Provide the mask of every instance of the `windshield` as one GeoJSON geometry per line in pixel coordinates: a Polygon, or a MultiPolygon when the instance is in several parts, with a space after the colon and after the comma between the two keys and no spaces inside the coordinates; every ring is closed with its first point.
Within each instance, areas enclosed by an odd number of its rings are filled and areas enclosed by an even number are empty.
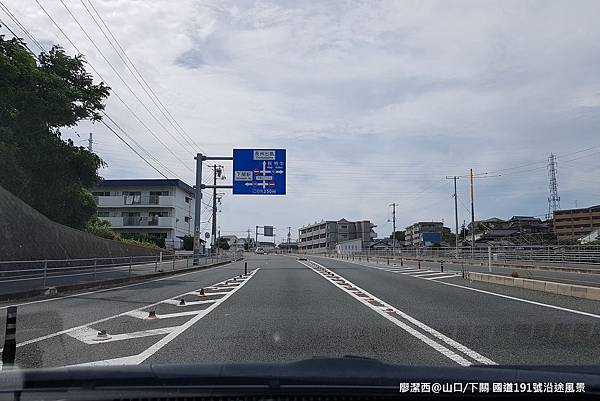
{"type": "MultiPolygon", "coordinates": [[[[600,46],[599,3],[587,2],[257,1],[177,1],[117,2],[105,0],[1,0],[0,9],[0,323],[4,369],[53,367],[296,361],[308,358],[358,356],[406,366],[456,367],[518,365],[598,365],[600,309],[600,113],[600,46]]],[[[559,388],[576,391],[577,381],[559,388]]]]}

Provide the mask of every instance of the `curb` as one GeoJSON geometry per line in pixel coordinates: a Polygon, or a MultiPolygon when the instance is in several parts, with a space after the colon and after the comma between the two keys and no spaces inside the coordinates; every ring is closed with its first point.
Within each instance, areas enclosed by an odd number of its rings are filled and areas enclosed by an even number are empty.
{"type": "Polygon", "coordinates": [[[195,267],[166,271],[131,277],[112,279],[99,281],[65,285],[53,287],[42,288],[7,294],[0,294],[0,302],[17,300],[38,297],[50,296],[54,297],[60,294],[86,289],[108,287],[117,284],[141,282],[146,281],[150,279],[206,269],[240,261],[244,258],[240,258],[234,260],[195,267]]]}
{"type": "Polygon", "coordinates": [[[600,288],[568,284],[524,278],[519,278],[474,272],[469,272],[465,278],[472,281],[488,282],[487,283],[516,287],[555,294],[598,301],[600,301],[600,288]]]}

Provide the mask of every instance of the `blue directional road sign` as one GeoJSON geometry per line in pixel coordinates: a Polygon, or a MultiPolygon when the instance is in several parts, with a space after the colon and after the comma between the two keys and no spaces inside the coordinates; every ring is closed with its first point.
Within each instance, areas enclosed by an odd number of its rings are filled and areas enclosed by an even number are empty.
{"type": "Polygon", "coordinates": [[[285,195],[286,191],[286,149],[233,149],[233,194],[274,195],[285,195]]]}

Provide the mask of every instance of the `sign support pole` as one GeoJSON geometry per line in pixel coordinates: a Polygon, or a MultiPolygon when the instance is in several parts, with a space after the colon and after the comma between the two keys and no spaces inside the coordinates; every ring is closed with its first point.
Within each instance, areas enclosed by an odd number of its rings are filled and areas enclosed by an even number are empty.
{"type": "Polygon", "coordinates": [[[193,253],[193,265],[199,265],[200,249],[200,233],[201,213],[202,191],[202,169],[203,155],[199,152],[196,157],[196,175],[195,198],[194,221],[194,230],[193,253]]]}

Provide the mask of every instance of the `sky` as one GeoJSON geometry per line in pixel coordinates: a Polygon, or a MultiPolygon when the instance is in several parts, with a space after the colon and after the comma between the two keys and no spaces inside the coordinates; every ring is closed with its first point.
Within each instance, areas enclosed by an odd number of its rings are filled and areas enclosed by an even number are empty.
{"type": "MultiPolygon", "coordinates": [[[[557,179],[562,208],[600,204],[600,25],[597,20],[599,1],[333,1],[1,0],[45,50],[58,43],[70,54],[83,53],[97,82],[104,81],[113,89],[105,110],[132,139],[127,141],[165,175],[194,185],[196,151],[212,156],[231,156],[233,148],[287,148],[287,194],[283,196],[239,196],[225,189],[217,220],[222,234],[245,235],[257,225],[275,225],[279,242],[290,229],[294,239],[300,226],[323,220],[371,220],[379,237],[391,235],[392,203],[396,203],[396,227],[400,230],[416,221],[444,221],[445,225],[454,228],[453,181],[444,177],[457,175],[459,221],[470,221],[469,168],[475,171],[475,219],[529,215],[544,217],[548,210],[548,158],[551,152],[557,156],[557,179]],[[95,9],[118,42],[96,25],[90,13],[104,29],[95,9]],[[75,49],[41,8],[45,9],[79,50],[75,49]]],[[[84,122],[61,133],[84,146],[90,131],[94,137],[94,149],[108,164],[100,173],[106,179],[162,177],[103,125],[84,122]]],[[[1,7],[0,18],[20,36],[24,35],[1,7]]],[[[210,208],[203,207],[202,231],[210,230],[210,208]]],[[[226,179],[219,184],[231,183],[231,163],[224,162],[226,179]]],[[[210,179],[209,169],[204,167],[204,178],[210,179]]],[[[41,51],[28,40],[33,51],[41,51]]],[[[0,33],[11,36],[3,26],[0,33]]]]}

